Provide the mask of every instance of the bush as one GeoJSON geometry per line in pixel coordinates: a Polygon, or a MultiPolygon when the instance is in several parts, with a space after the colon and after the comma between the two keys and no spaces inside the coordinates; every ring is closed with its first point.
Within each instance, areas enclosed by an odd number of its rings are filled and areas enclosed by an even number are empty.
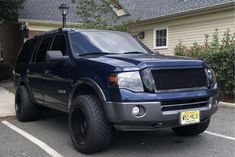
{"type": "Polygon", "coordinates": [[[191,55],[187,53],[189,53],[189,49],[185,46],[183,45],[181,41],[180,40],[179,44],[176,45],[175,50],[175,55],[180,56],[189,56],[191,55]]]}
{"type": "Polygon", "coordinates": [[[223,38],[221,42],[219,41],[218,30],[215,30],[215,31],[212,36],[212,41],[208,42],[209,35],[205,35],[205,41],[203,45],[200,45],[196,43],[194,43],[192,47],[188,47],[184,46],[181,41],[176,47],[175,50],[175,55],[182,56],[186,56],[201,59],[205,61],[215,72],[218,84],[220,89],[220,94],[219,92],[221,98],[227,97],[234,98],[235,94],[235,82],[234,78],[235,56],[235,40],[234,42],[235,35],[231,34],[230,30],[228,30],[224,33],[223,38]]]}
{"type": "Polygon", "coordinates": [[[13,67],[10,65],[2,63],[0,63],[0,81],[5,80],[12,79],[13,77],[13,67]]]}

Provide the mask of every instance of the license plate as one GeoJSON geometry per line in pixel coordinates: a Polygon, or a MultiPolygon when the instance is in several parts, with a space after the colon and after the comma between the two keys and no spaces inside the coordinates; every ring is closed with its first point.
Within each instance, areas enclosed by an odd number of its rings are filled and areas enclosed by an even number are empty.
{"type": "Polygon", "coordinates": [[[185,111],[180,113],[180,123],[181,125],[185,125],[199,123],[200,121],[200,111],[198,110],[194,110],[190,111],[185,111]]]}

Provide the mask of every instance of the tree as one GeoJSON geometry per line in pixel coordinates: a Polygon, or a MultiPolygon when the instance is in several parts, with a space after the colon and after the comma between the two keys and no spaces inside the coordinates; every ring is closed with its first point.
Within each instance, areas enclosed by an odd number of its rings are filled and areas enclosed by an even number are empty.
{"type": "Polygon", "coordinates": [[[17,21],[18,17],[18,12],[20,8],[21,10],[23,3],[26,1],[24,0],[0,0],[0,23],[6,22],[9,21],[17,21]]]}
{"type": "Polygon", "coordinates": [[[123,31],[127,31],[129,25],[133,24],[136,21],[132,20],[124,21],[119,21],[119,17],[114,14],[112,10],[112,6],[113,7],[117,4],[117,0],[73,0],[71,1],[77,4],[77,13],[81,19],[83,24],[82,23],[81,27],[99,29],[118,30],[123,31]]]}

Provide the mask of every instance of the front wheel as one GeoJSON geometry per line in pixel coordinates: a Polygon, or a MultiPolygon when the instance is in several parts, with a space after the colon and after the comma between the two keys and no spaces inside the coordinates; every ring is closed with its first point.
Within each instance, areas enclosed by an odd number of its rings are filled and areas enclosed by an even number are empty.
{"type": "Polygon", "coordinates": [[[112,128],[108,121],[106,119],[103,109],[101,105],[102,105],[97,97],[92,95],[83,95],[76,97],[70,110],[69,115],[69,128],[72,141],[77,150],[82,153],[88,154],[97,152],[103,149],[108,145],[111,140],[112,132],[112,128]]]}
{"type": "Polygon", "coordinates": [[[205,120],[207,121],[198,124],[194,124],[192,125],[179,127],[173,128],[171,129],[177,134],[183,136],[190,136],[197,135],[203,132],[208,128],[210,121],[210,119],[205,120]]]}

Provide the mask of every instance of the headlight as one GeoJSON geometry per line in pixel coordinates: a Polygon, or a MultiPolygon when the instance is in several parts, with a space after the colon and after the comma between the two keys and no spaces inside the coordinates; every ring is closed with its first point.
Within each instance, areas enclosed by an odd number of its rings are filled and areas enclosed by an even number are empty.
{"type": "Polygon", "coordinates": [[[118,86],[120,88],[126,89],[130,90],[134,92],[143,92],[144,90],[142,82],[139,71],[134,71],[136,72],[125,72],[114,75],[109,76],[109,85],[114,86],[118,86]]]}
{"type": "Polygon", "coordinates": [[[216,82],[216,79],[214,71],[211,69],[206,69],[208,77],[208,82],[210,87],[214,86],[216,82]]]}

